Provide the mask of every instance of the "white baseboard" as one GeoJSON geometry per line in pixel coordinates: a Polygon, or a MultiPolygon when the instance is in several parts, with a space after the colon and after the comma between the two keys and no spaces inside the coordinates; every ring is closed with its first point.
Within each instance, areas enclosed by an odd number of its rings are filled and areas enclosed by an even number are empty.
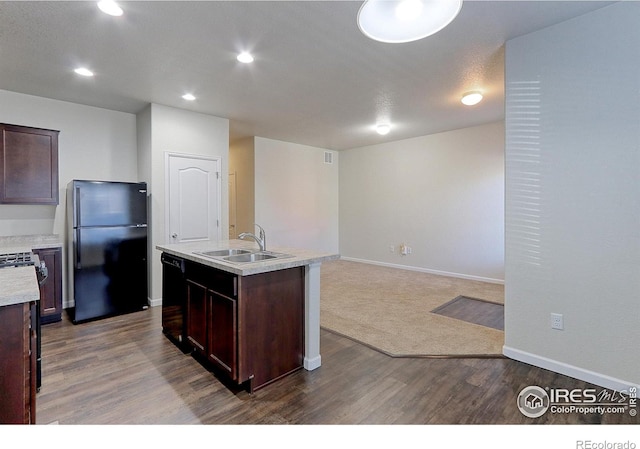
{"type": "MultiPolygon", "coordinates": [[[[506,346],[503,347],[503,353],[506,357],[548,370],[599,386],[617,391],[628,391],[630,387],[634,386],[640,389],[640,385],[619,379],[600,373],[598,373],[544,357],[506,346]]],[[[541,387],[552,387],[554,386],[538,385],[541,387]]]]}
{"type": "Polygon", "coordinates": [[[438,275],[458,278],[478,281],[497,284],[504,284],[504,279],[499,279],[489,278],[465,274],[448,272],[404,265],[381,262],[368,260],[349,257],[341,256],[342,260],[350,261],[394,268],[402,269],[406,270],[438,275]]]}
{"type": "Polygon", "coordinates": [[[317,357],[311,358],[304,357],[303,364],[304,368],[309,371],[314,370],[320,367],[321,365],[321,357],[319,354],[317,357]]]}

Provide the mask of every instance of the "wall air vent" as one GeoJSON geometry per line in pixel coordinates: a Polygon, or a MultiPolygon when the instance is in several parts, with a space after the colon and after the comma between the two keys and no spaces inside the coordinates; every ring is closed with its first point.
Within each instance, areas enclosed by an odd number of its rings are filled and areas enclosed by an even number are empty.
{"type": "Polygon", "coordinates": [[[333,162],[333,153],[331,152],[325,151],[324,154],[324,163],[327,164],[332,164],[333,162]]]}

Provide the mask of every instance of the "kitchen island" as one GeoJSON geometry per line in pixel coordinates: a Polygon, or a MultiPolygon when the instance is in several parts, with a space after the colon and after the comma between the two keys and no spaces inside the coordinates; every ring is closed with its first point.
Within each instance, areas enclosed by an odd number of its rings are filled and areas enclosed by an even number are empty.
{"type": "Polygon", "coordinates": [[[163,252],[163,330],[170,325],[165,318],[165,309],[176,306],[176,301],[168,295],[176,296],[176,292],[183,292],[182,310],[183,324],[176,342],[184,350],[204,360],[237,384],[247,384],[251,391],[262,387],[302,367],[310,371],[321,366],[320,345],[320,267],[322,262],[337,259],[339,255],[295,248],[279,247],[260,252],[255,243],[241,240],[226,240],[217,242],[198,242],[158,245],[157,249],[163,252]],[[170,276],[164,267],[175,268],[183,274],[184,284],[179,288],[175,288],[179,278],[170,276]]]}

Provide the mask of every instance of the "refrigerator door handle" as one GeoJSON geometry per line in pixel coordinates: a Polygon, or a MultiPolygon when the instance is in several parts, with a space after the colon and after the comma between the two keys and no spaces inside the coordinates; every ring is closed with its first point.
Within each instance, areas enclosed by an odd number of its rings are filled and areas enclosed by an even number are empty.
{"type": "Polygon", "coordinates": [[[81,239],[80,235],[81,235],[80,229],[75,229],[74,248],[75,268],[79,270],[80,269],[82,268],[81,263],[81,251],[80,253],[81,245],[81,239]]]}
{"type": "Polygon", "coordinates": [[[76,187],[75,198],[75,205],[74,203],[75,212],[73,215],[73,227],[78,229],[81,225],[80,214],[80,187],[76,187]]]}

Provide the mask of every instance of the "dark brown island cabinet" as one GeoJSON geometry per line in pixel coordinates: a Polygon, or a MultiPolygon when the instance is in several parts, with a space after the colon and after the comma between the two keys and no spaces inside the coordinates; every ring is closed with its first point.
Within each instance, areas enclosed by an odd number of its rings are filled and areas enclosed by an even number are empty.
{"type": "Polygon", "coordinates": [[[252,392],[302,367],[304,354],[304,266],[245,276],[240,276],[200,264],[187,261],[185,269],[186,286],[185,293],[185,341],[197,358],[238,385],[243,385],[252,392]]]}
{"type": "Polygon", "coordinates": [[[38,255],[39,259],[45,263],[48,273],[48,277],[40,286],[40,324],[46,324],[61,321],[63,309],[62,302],[62,248],[56,248],[34,249],[33,252],[38,255]]]}
{"type": "Polygon", "coordinates": [[[0,424],[36,424],[36,332],[32,318],[36,313],[37,302],[28,302],[0,307],[0,323],[2,323],[2,332],[0,332],[0,424]]]}
{"type": "Polygon", "coordinates": [[[0,124],[0,204],[30,204],[55,205],[59,204],[58,157],[58,139],[59,131],[7,124],[0,124]]]}

